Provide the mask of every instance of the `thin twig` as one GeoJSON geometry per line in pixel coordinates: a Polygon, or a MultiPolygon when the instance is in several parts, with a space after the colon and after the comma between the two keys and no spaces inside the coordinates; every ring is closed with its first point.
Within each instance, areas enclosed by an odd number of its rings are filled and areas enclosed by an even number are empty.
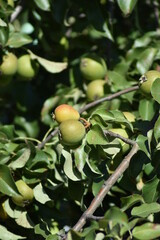
{"type": "Polygon", "coordinates": [[[128,138],[126,138],[118,134],[108,130],[103,130],[103,132],[105,135],[109,135],[113,137],[118,138],[122,140],[124,142],[131,145],[134,145],[135,141],[132,140],[128,138]]]}
{"type": "Polygon", "coordinates": [[[101,98],[90,103],[86,105],[78,111],[80,112],[78,113],[81,113],[89,109],[90,108],[91,108],[105,101],[108,101],[118,97],[121,95],[134,91],[140,88],[139,87],[137,84],[136,86],[135,86],[128,88],[127,88],[116,93],[115,93],[103,98],[101,98]]]}
{"type": "Polygon", "coordinates": [[[91,220],[93,220],[98,221],[105,218],[103,217],[105,216],[97,216],[91,215],[93,216],[90,216],[86,219],[91,220]]]}
{"type": "Polygon", "coordinates": [[[47,138],[39,144],[38,144],[37,148],[39,149],[43,148],[46,143],[52,139],[52,137],[53,137],[58,133],[59,129],[58,128],[56,129],[50,133],[51,134],[47,136],[49,137],[45,137],[47,138]]]}
{"type": "Polygon", "coordinates": [[[11,23],[15,21],[15,20],[22,11],[23,10],[23,6],[22,5],[18,5],[15,9],[15,11],[11,14],[10,21],[11,23]]]}

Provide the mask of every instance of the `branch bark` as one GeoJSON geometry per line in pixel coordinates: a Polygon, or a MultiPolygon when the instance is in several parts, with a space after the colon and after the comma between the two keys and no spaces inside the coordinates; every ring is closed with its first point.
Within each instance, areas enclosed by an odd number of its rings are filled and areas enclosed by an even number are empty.
{"type": "Polygon", "coordinates": [[[79,111],[80,114],[85,111],[105,101],[109,101],[118,97],[124,94],[134,91],[139,89],[139,86],[137,85],[129,88],[127,88],[116,93],[115,93],[103,98],[101,98],[90,103],[86,105],[82,108],[79,111]]]}
{"type": "MultiPolygon", "coordinates": [[[[87,209],[82,215],[78,221],[72,229],[75,231],[79,231],[82,229],[86,222],[88,218],[92,217],[95,211],[101,204],[104,198],[107,194],[111,188],[116,182],[119,178],[125,171],[128,167],[132,157],[136,154],[139,148],[136,142],[130,139],[125,138],[118,134],[113,133],[110,131],[104,131],[105,136],[106,135],[108,134],[110,135],[119,138],[124,141],[124,142],[132,145],[132,148],[128,154],[129,155],[126,155],[121,163],[117,168],[113,174],[106,180],[96,196],[95,196],[90,205],[87,209]]],[[[66,237],[63,239],[67,239],[67,234],[66,237]]]]}
{"type": "Polygon", "coordinates": [[[52,139],[52,137],[53,137],[58,133],[59,129],[58,128],[56,129],[49,134],[44,141],[43,141],[39,144],[38,144],[37,148],[40,149],[44,147],[46,143],[52,139]]]}

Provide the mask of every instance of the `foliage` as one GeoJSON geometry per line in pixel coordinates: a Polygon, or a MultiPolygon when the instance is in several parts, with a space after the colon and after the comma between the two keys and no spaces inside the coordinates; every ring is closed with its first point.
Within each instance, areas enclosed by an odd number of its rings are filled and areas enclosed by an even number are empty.
{"type": "MultiPolygon", "coordinates": [[[[105,60],[108,69],[105,77],[104,96],[109,96],[119,91],[138,85],[140,76],[151,69],[160,71],[160,30],[159,1],[115,0],[94,0],[90,1],[66,0],[46,0],[22,1],[16,0],[10,1],[0,0],[0,49],[1,63],[5,54],[12,52],[17,58],[28,53],[33,61],[40,66],[36,76],[28,81],[20,77],[17,73],[13,75],[11,81],[1,85],[0,90],[0,232],[0,238],[4,240],[15,239],[40,239],[52,240],[61,239],[64,234],[69,231],[68,239],[97,239],[158,239],[160,235],[160,187],[160,168],[160,118],[159,114],[160,94],[160,78],[156,79],[152,85],[151,96],[146,96],[139,90],[129,92],[109,101],[105,101],[89,108],[81,113],[81,117],[91,124],[81,144],[76,149],[61,145],[58,134],[51,135],[52,131],[58,128],[58,123],[51,118],[55,108],[61,104],[69,104],[79,111],[89,103],[86,92],[89,81],[84,79],[80,71],[80,60],[89,54],[95,54],[105,60]],[[129,148],[127,153],[122,153],[122,147],[119,140],[112,136],[106,136],[105,131],[114,128],[122,128],[126,130],[129,138],[138,144],[139,150],[133,157],[128,168],[112,187],[99,208],[98,207],[94,215],[102,217],[97,219],[91,216],[81,232],[71,229],[89,205],[110,175],[115,172],[117,168],[132,147],[129,148]],[[11,198],[19,195],[15,182],[21,179],[34,190],[34,199],[30,204],[24,207],[17,207],[11,198]],[[133,113],[136,117],[134,122],[129,122],[123,113],[127,111],[133,113]]],[[[6,79],[0,74],[0,83],[6,79]]]]}

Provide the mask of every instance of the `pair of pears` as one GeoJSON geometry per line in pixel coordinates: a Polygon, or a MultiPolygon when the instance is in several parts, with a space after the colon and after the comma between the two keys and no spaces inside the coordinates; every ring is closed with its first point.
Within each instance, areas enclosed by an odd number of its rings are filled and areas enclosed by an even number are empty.
{"type": "Polygon", "coordinates": [[[87,98],[91,101],[92,101],[104,96],[104,86],[106,83],[106,81],[104,79],[106,75],[107,71],[107,66],[103,58],[100,57],[94,54],[90,54],[81,58],[80,63],[80,71],[82,75],[86,80],[90,81],[88,85],[87,83],[87,88],[86,92],[87,98]]]}
{"type": "Polygon", "coordinates": [[[86,131],[84,125],[79,121],[80,117],[80,115],[78,111],[71,106],[66,104],[61,104],[63,105],[59,105],[55,110],[54,115],[55,120],[60,124],[59,126],[60,134],[60,138],[63,145],[69,146],[71,147],[76,146],[81,142],[85,135],[86,131]]]}
{"type": "Polygon", "coordinates": [[[18,58],[17,57],[16,55],[11,52],[8,52],[3,56],[1,65],[0,66],[0,74],[1,72],[0,79],[0,85],[2,86],[6,86],[12,79],[13,75],[14,75],[17,73],[19,77],[19,79],[27,81],[32,79],[36,74],[38,70],[38,64],[34,61],[31,58],[29,54],[25,54],[18,58]]]}

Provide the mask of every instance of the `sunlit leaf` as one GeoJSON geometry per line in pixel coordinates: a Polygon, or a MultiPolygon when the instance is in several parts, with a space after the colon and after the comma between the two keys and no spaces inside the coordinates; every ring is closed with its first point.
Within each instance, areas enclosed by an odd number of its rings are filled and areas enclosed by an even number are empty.
{"type": "Polygon", "coordinates": [[[154,101],[150,99],[151,100],[146,99],[142,99],[141,101],[140,99],[139,108],[139,113],[142,120],[146,120],[148,121],[152,120],[152,119],[155,114],[155,103],[154,101]]]}
{"type": "Polygon", "coordinates": [[[148,71],[152,64],[153,64],[154,58],[157,52],[157,49],[155,48],[147,48],[149,49],[145,49],[139,57],[137,62],[136,66],[140,74],[143,74],[148,71]]]}
{"type": "Polygon", "coordinates": [[[43,204],[44,204],[48,201],[51,201],[50,197],[49,197],[45,191],[45,190],[40,182],[33,190],[34,190],[34,196],[37,201],[43,204]]]}
{"type": "Polygon", "coordinates": [[[28,213],[26,212],[28,211],[19,211],[19,214],[17,214],[15,221],[17,224],[27,229],[32,229],[34,226],[34,224],[31,219],[28,213]]]}
{"type": "Polygon", "coordinates": [[[142,189],[142,195],[146,203],[151,203],[155,201],[156,201],[159,196],[158,186],[159,182],[159,179],[156,177],[154,177],[154,178],[145,183],[142,189]]]}
{"type": "Polygon", "coordinates": [[[144,201],[142,196],[137,194],[134,194],[126,197],[122,197],[121,199],[122,205],[122,209],[121,207],[122,211],[128,210],[127,209],[129,208],[138,202],[139,202],[143,203],[144,201]]]}
{"type": "Polygon", "coordinates": [[[159,116],[155,124],[154,129],[154,135],[156,140],[158,141],[160,137],[160,116],[159,116]]]}
{"type": "Polygon", "coordinates": [[[5,165],[0,165],[0,192],[1,192],[9,196],[15,196],[19,195],[19,193],[15,184],[14,180],[12,176],[9,168],[5,165]]]}
{"type": "Polygon", "coordinates": [[[77,173],[75,171],[72,157],[70,153],[63,149],[62,151],[62,155],[63,155],[65,159],[64,166],[64,171],[68,178],[72,180],[73,181],[79,181],[80,179],[77,175],[77,173]]]}
{"type": "Polygon", "coordinates": [[[7,25],[7,23],[0,18],[0,27],[6,27],[7,25]]]}
{"type": "Polygon", "coordinates": [[[155,80],[152,85],[151,89],[151,93],[154,99],[160,104],[160,78],[159,78],[155,80]]]}
{"type": "Polygon", "coordinates": [[[14,32],[10,34],[9,37],[8,41],[6,45],[11,47],[14,48],[18,48],[23,46],[32,42],[32,38],[26,34],[18,32],[14,32]]]}
{"type": "Polygon", "coordinates": [[[134,216],[138,216],[144,218],[145,218],[150,215],[150,214],[159,212],[160,210],[160,204],[159,204],[155,202],[151,203],[145,203],[137,207],[134,207],[131,212],[132,215],[134,216]]]}
{"type": "Polygon", "coordinates": [[[49,11],[50,9],[50,4],[48,0],[34,0],[34,1],[39,8],[44,11],[49,11]]]}
{"type": "Polygon", "coordinates": [[[102,130],[99,126],[100,125],[94,125],[87,134],[87,142],[90,144],[99,145],[103,145],[107,144],[108,141],[107,140],[102,130]]]}
{"type": "Polygon", "coordinates": [[[9,166],[13,169],[23,168],[28,160],[30,156],[31,152],[32,151],[28,148],[26,148],[22,154],[19,156],[21,157],[19,157],[14,161],[11,162],[9,166]]]}
{"type": "Polygon", "coordinates": [[[28,51],[30,54],[32,59],[36,59],[39,63],[41,65],[49,72],[52,73],[58,73],[62,71],[67,68],[67,65],[69,65],[65,62],[58,62],[50,61],[44,58],[40,57],[36,55],[32,52],[29,49],[28,51]]]}
{"type": "Polygon", "coordinates": [[[143,240],[148,240],[157,239],[155,238],[160,237],[160,225],[158,224],[150,223],[146,223],[139,226],[135,227],[132,232],[134,238],[135,237],[136,239],[143,240]]]}
{"type": "Polygon", "coordinates": [[[130,14],[133,10],[137,2],[137,0],[126,0],[128,1],[124,0],[117,0],[117,2],[120,8],[125,15],[126,15],[130,14]]]}
{"type": "Polygon", "coordinates": [[[7,228],[1,225],[0,226],[1,239],[6,240],[10,240],[8,239],[12,240],[10,239],[14,240],[21,239],[25,239],[27,238],[13,233],[8,230],[7,229],[7,228]]]}
{"type": "Polygon", "coordinates": [[[148,158],[150,158],[150,154],[147,148],[147,139],[148,141],[147,137],[143,136],[144,135],[139,135],[136,140],[137,143],[141,151],[142,150],[144,153],[145,151],[145,155],[146,154],[148,158]]]}

